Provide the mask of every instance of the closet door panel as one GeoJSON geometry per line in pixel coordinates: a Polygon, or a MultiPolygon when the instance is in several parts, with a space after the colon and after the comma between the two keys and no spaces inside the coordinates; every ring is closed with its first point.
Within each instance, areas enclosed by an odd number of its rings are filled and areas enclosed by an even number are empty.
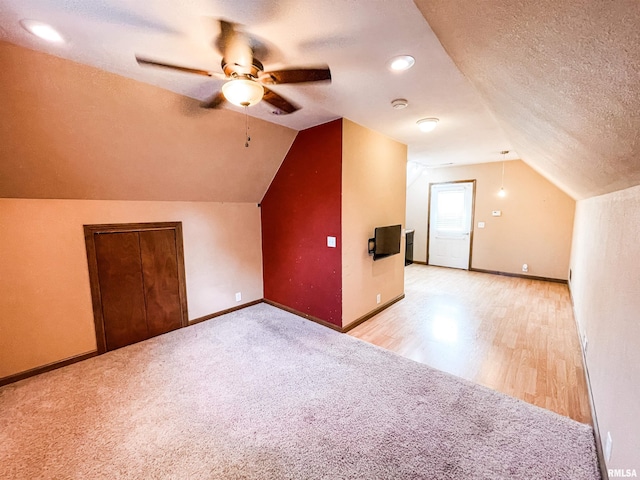
{"type": "Polygon", "coordinates": [[[102,310],[107,350],[111,350],[143,340],[148,337],[145,308],[145,298],[142,271],[140,260],[140,250],[138,234],[134,233],[117,233],[99,234],[95,236],[95,242],[102,310]]]}
{"type": "Polygon", "coordinates": [[[151,230],[140,232],[140,245],[144,287],[144,294],[146,301],[147,323],[149,338],[182,327],[182,312],[181,307],[175,230],[151,230]]]}

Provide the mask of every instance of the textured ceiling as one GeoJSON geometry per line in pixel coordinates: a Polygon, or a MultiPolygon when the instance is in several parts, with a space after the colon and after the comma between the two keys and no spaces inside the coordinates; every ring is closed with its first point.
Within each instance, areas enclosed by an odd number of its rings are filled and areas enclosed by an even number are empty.
{"type": "Polygon", "coordinates": [[[640,183],[640,2],[636,0],[591,1],[525,0],[485,0],[472,4],[463,0],[416,0],[417,5],[455,63],[475,87],[492,111],[523,160],[577,199],[614,191],[640,183]]]}
{"type": "Polygon", "coordinates": [[[6,41],[92,66],[202,100],[220,88],[222,80],[137,66],[134,53],[173,63],[220,72],[221,55],[212,44],[219,33],[218,19],[223,18],[240,24],[265,47],[267,54],[259,56],[267,68],[329,64],[334,80],[330,85],[275,86],[273,90],[303,107],[290,116],[273,116],[262,103],[250,109],[249,114],[299,131],[343,116],[409,145],[409,160],[430,164],[486,162],[500,160],[499,151],[512,148],[499,125],[473,88],[449,58],[412,0],[180,0],[133,1],[129,0],[1,0],[0,5],[0,23],[6,41]],[[18,22],[25,18],[47,22],[58,28],[68,41],[64,46],[47,44],[26,32],[18,22]],[[414,68],[403,74],[392,73],[386,68],[390,57],[399,54],[412,54],[417,59],[414,68]],[[439,117],[441,122],[435,131],[427,134],[418,131],[415,121],[425,117],[439,117]],[[403,110],[392,110],[390,101],[399,97],[407,98],[410,106],[403,110]]]}

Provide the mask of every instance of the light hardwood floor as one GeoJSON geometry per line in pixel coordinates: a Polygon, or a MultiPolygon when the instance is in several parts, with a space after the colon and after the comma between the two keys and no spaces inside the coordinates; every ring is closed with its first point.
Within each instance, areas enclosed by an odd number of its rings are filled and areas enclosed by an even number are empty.
{"type": "Polygon", "coordinates": [[[563,284],[413,264],[405,269],[405,299],[353,329],[349,334],[407,357],[561,414],[583,423],[592,423],[579,341],[567,285],[563,284]]]}

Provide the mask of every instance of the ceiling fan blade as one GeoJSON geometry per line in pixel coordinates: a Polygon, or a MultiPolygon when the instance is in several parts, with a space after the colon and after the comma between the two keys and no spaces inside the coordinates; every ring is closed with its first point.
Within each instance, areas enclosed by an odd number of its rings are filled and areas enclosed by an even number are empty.
{"type": "Polygon", "coordinates": [[[136,60],[139,65],[148,66],[152,66],[175,70],[187,73],[191,73],[211,77],[212,73],[206,70],[196,69],[169,64],[164,63],[136,56],[136,60]]]}
{"type": "Polygon", "coordinates": [[[271,90],[267,88],[264,88],[264,93],[263,100],[278,109],[280,114],[289,114],[295,112],[301,108],[294,105],[284,98],[271,90]]]}
{"type": "Polygon", "coordinates": [[[233,24],[224,20],[220,19],[219,21],[220,27],[220,34],[216,44],[221,53],[223,57],[225,57],[235,31],[233,24]]]}
{"type": "Polygon", "coordinates": [[[222,92],[218,92],[200,104],[201,108],[214,109],[220,107],[226,100],[222,92]]]}
{"type": "Polygon", "coordinates": [[[243,32],[236,29],[234,24],[220,19],[220,28],[219,47],[222,53],[224,63],[234,65],[234,71],[240,74],[250,74],[253,62],[253,51],[248,36],[243,32]]]}
{"type": "Polygon", "coordinates": [[[269,84],[278,84],[299,83],[325,81],[331,81],[331,74],[330,70],[327,66],[326,68],[293,68],[261,73],[259,78],[262,83],[269,84]]]}

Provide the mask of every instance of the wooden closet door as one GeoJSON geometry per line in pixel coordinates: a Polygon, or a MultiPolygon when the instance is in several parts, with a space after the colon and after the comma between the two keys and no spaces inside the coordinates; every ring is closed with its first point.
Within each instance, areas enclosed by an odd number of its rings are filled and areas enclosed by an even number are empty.
{"type": "Polygon", "coordinates": [[[175,230],[153,230],[140,232],[140,246],[145,298],[146,302],[146,314],[148,333],[149,337],[159,335],[181,327],[183,323],[180,297],[175,230]]]}
{"type": "Polygon", "coordinates": [[[104,321],[104,328],[107,350],[113,350],[148,338],[144,289],[139,236],[135,231],[130,233],[111,233],[95,235],[95,244],[100,293],[102,300],[102,313],[104,321]]]}
{"type": "Polygon", "coordinates": [[[149,222],[151,223],[85,225],[84,228],[98,352],[102,353],[186,326],[188,322],[181,222],[149,222]]]}

